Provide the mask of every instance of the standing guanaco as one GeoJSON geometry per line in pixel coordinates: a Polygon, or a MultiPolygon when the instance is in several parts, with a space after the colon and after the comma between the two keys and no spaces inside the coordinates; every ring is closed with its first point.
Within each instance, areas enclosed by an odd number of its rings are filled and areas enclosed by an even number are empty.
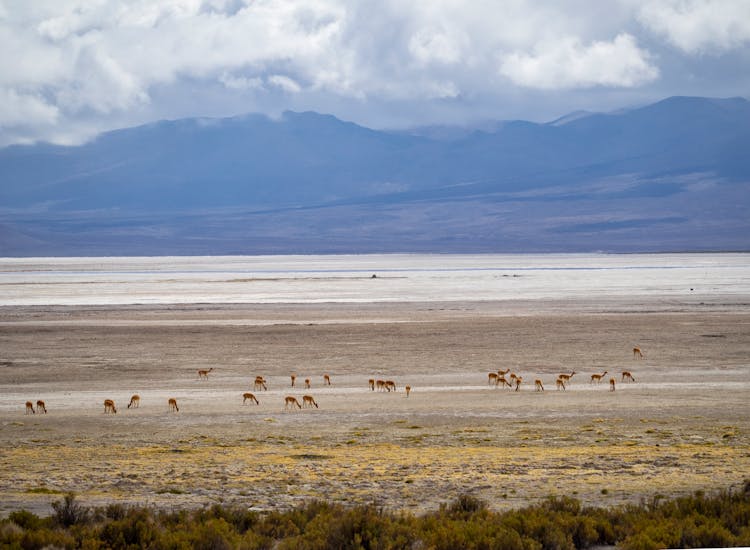
{"type": "Polygon", "coordinates": [[[556,381],[556,386],[557,390],[563,389],[561,390],[565,391],[566,389],[564,379],[558,377],[556,381]]]}
{"type": "Polygon", "coordinates": [[[411,390],[411,386],[410,385],[406,385],[405,387],[406,397],[410,397],[409,396],[411,390]]]}
{"type": "Polygon", "coordinates": [[[609,382],[610,384],[610,391],[615,391],[615,378],[610,378],[609,382]]]}
{"type": "Polygon", "coordinates": [[[541,380],[540,379],[536,379],[535,382],[535,391],[544,391],[544,388],[541,380]]]}
{"type": "Polygon", "coordinates": [[[608,371],[605,371],[601,374],[592,374],[591,377],[590,384],[595,384],[593,383],[599,384],[604,376],[606,375],[608,371]]]}
{"type": "Polygon", "coordinates": [[[208,379],[208,374],[214,369],[212,368],[207,369],[209,370],[204,370],[202,369],[197,371],[199,379],[208,379]]]}

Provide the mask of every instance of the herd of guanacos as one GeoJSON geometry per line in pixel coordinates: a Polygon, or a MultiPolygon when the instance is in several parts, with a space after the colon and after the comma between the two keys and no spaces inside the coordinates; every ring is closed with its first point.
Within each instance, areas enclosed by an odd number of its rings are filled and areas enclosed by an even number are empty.
{"type": "MultiPolygon", "coordinates": [[[[518,392],[524,379],[512,372],[507,380],[505,376],[511,369],[488,373],[488,385],[514,388],[518,392]]],[[[285,409],[320,407],[311,395],[303,395],[301,405],[295,396],[285,396],[285,409]]],[[[396,383],[391,380],[368,379],[368,384],[371,391],[396,391],[396,383]]],[[[26,414],[47,413],[45,402],[37,399],[35,410],[33,401],[26,401],[26,414]]],[[[561,390],[566,390],[566,385],[577,372],[573,371],[567,374],[559,374],[556,380],[556,389],[561,390]]],[[[267,382],[263,376],[256,376],[254,383],[254,391],[267,390],[267,382]]],[[[115,402],[111,399],[104,399],[104,413],[117,413],[115,402]]],[[[140,404],[140,395],[134,394],[126,408],[138,408],[140,404]]],[[[599,384],[606,375],[607,370],[600,374],[591,374],[591,384],[599,384]]],[[[246,392],[242,396],[244,405],[248,400],[260,404],[254,393],[246,392]]],[[[168,398],[169,412],[180,412],[175,398],[168,398]]],[[[628,371],[621,371],[621,381],[635,382],[633,375],[628,371]]],[[[207,379],[213,368],[206,369],[197,370],[199,379],[207,379]]],[[[633,347],[633,355],[634,359],[643,359],[643,353],[639,347],[633,347]]],[[[535,379],[535,391],[545,391],[541,379],[535,379]]],[[[331,386],[331,380],[329,374],[323,374],[324,385],[331,386]]],[[[615,391],[616,378],[609,378],[610,391],[615,391]]],[[[295,387],[297,375],[291,374],[291,387],[295,387]]],[[[310,378],[305,378],[304,383],[306,389],[311,389],[310,378]]],[[[405,385],[406,398],[410,396],[411,386],[405,385]]]]}

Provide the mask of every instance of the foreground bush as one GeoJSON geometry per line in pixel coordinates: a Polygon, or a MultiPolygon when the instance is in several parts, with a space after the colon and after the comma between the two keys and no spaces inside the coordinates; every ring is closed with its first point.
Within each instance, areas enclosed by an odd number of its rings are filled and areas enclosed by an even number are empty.
{"type": "Polygon", "coordinates": [[[0,522],[0,547],[16,549],[45,548],[127,549],[132,548],[172,549],[408,549],[491,549],[528,550],[585,548],[597,545],[616,545],[627,550],[640,550],[668,547],[717,547],[750,546],[750,484],[749,480],[740,491],[724,491],[708,496],[702,493],[668,500],[656,498],[640,504],[606,509],[582,507],[579,501],[567,497],[551,498],[537,505],[502,513],[491,511],[486,503],[469,495],[463,495],[436,511],[422,516],[387,512],[373,505],[350,507],[316,501],[290,511],[261,514],[236,508],[218,506],[192,511],[167,512],[116,504],[91,510],[81,505],[71,493],[53,505],[54,515],[43,519],[27,511],[14,512],[0,522]]]}

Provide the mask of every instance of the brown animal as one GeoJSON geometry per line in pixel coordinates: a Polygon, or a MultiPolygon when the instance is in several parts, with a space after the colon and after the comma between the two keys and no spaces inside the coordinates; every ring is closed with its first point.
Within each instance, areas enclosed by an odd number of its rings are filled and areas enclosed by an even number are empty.
{"type": "Polygon", "coordinates": [[[329,375],[328,374],[324,374],[323,377],[325,386],[326,385],[331,385],[331,380],[329,375]]]}
{"type": "Polygon", "coordinates": [[[127,406],[128,409],[133,408],[139,408],[140,399],[139,395],[135,394],[136,395],[132,395],[131,399],[128,405],[127,406]]]}
{"type": "Polygon", "coordinates": [[[47,412],[44,400],[42,400],[37,400],[36,404],[37,406],[37,411],[42,411],[45,415],[47,412]]]}
{"type": "Polygon", "coordinates": [[[566,389],[564,379],[560,378],[559,377],[556,381],[556,386],[557,390],[563,389],[561,390],[565,391],[566,389]]]}
{"type": "Polygon", "coordinates": [[[558,379],[562,379],[564,383],[565,382],[569,382],[572,377],[572,376],[576,374],[576,371],[571,371],[571,373],[569,374],[560,374],[558,375],[558,379]]]}
{"type": "Polygon", "coordinates": [[[306,389],[310,389],[311,387],[311,382],[309,378],[306,378],[305,381],[305,387],[306,389]]]}
{"type": "Polygon", "coordinates": [[[396,385],[394,381],[390,380],[386,380],[385,383],[386,389],[390,392],[391,390],[395,392],[396,392],[396,385]]]}
{"type": "Polygon", "coordinates": [[[615,391],[615,378],[610,378],[610,382],[609,380],[610,386],[610,391],[615,391]]]}
{"type": "Polygon", "coordinates": [[[515,391],[520,391],[520,387],[522,383],[522,377],[516,376],[515,379],[515,391]]]}
{"type": "Polygon", "coordinates": [[[634,359],[643,359],[643,355],[641,349],[638,347],[634,347],[633,350],[633,355],[634,359]]]}
{"type": "Polygon", "coordinates": [[[605,371],[601,374],[592,374],[591,377],[590,384],[595,384],[593,383],[599,384],[604,376],[608,373],[605,371]]]}
{"type": "Polygon", "coordinates": [[[36,414],[36,411],[34,409],[33,404],[31,401],[27,401],[25,405],[26,406],[26,410],[25,414],[30,414],[28,413],[35,414],[36,414]]]}
{"type": "Polygon", "coordinates": [[[405,387],[406,397],[410,397],[409,396],[411,390],[411,386],[410,385],[406,385],[405,387]]]}
{"type": "Polygon", "coordinates": [[[300,409],[302,408],[299,402],[295,397],[291,396],[287,396],[286,398],[285,396],[285,409],[291,408],[293,409],[295,405],[300,409]]]}
{"type": "Polygon", "coordinates": [[[197,370],[199,379],[208,379],[208,375],[213,369],[214,368],[210,368],[207,370],[197,370]]]}
{"type": "Polygon", "coordinates": [[[496,382],[496,386],[500,384],[504,388],[507,384],[507,387],[511,388],[512,387],[511,383],[507,381],[504,375],[498,375],[496,382]]]}
{"type": "Polygon", "coordinates": [[[304,395],[303,398],[303,407],[310,407],[315,406],[315,408],[319,408],[312,395],[304,395]]]}
{"type": "Polygon", "coordinates": [[[296,377],[293,373],[291,376],[290,374],[291,382],[291,387],[294,387],[295,385],[296,377]]]}
{"type": "Polygon", "coordinates": [[[635,380],[630,371],[623,371],[622,374],[621,381],[626,381],[635,382],[635,380]]]}
{"type": "Polygon", "coordinates": [[[374,391],[375,389],[375,379],[369,379],[368,382],[369,388],[370,386],[371,391],[374,391]]]}
{"type": "Polygon", "coordinates": [[[243,405],[245,404],[248,399],[252,401],[255,401],[256,405],[260,403],[259,402],[253,393],[243,393],[243,405]]]}
{"type": "Polygon", "coordinates": [[[105,414],[110,413],[110,412],[114,414],[117,412],[116,409],[114,401],[110,399],[106,399],[105,401],[104,399],[104,412],[105,414]]]}
{"type": "Polygon", "coordinates": [[[170,412],[179,412],[179,408],[178,408],[176,399],[174,398],[169,398],[168,403],[170,412]]]}
{"type": "Polygon", "coordinates": [[[376,382],[375,383],[378,391],[390,391],[386,386],[386,382],[382,380],[376,380],[376,382]]]}
{"type": "Polygon", "coordinates": [[[497,386],[497,384],[498,374],[494,372],[490,372],[489,374],[488,372],[488,385],[493,385],[497,386]]]}
{"type": "Polygon", "coordinates": [[[262,376],[256,376],[254,383],[254,390],[267,390],[267,386],[266,381],[262,376]]]}
{"type": "Polygon", "coordinates": [[[535,391],[544,391],[544,388],[541,380],[540,379],[536,379],[535,382],[535,391]]]}

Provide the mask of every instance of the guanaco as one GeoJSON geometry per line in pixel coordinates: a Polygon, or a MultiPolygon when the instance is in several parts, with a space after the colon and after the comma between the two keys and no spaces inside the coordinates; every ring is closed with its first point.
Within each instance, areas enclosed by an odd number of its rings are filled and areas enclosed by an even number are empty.
{"type": "Polygon", "coordinates": [[[633,350],[633,355],[634,359],[643,359],[643,355],[641,349],[638,347],[634,347],[633,350]]]}
{"type": "Polygon", "coordinates": [[[34,409],[33,404],[31,401],[27,401],[25,405],[26,406],[26,410],[25,414],[30,414],[28,413],[35,414],[36,412],[34,409]]]}
{"type": "Polygon", "coordinates": [[[572,377],[572,376],[576,374],[576,371],[571,371],[571,373],[569,374],[559,374],[557,379],[561,379],[565,382],[569,382],[572,377]]]}
{"type": "Polygon", "coordinates": [[[507,385],[510,389],[512,387],[511,383],[507,381],[504,375],[498,375],[496,382],[496,386],[500,384],[503,388],[507,385]]]}
{"type": "Polygon", "coordinates": [[[490,372],[489,374],[488,372],[488,385],[493,385],[497,386],[497,384],[498,374],[494,372],[490,372]]]}
{"type": "Polygon", "coordinates": [[[386,385],[385,381],[381,380],[376,380],[376,382],[375,383],[378,391],[390,391],[386,386],[386,385]]]}
{"type": "Polygon", "coordinates": [[[169,398],[168,403],[170,412],[179,412],[179,408],[178,408],[176,399],[174,398],[169,398]]]}
{"type": "Polygon", "coordinates": [[[557,390],[563,389],[561,390],[566,391],[566,388],[564,380],[565,379],[559,378],[556,381],[556,386],[557,390]]]}
{"type": "Polygon", "coordinates": [[[289,408],[293,409],[295,405],[300,409],[302,408],[299,402],[295,397],[291,396],[287,396],[286,398],[285,396],[285,409],[289,408]]]}
{"type": "Polygon", "coordinates": [[[310,389],[311,387],[311,382],[309,378],[306,378],[304,382],[305,382],[305,387],[306,389],[310,389]]]}
{"type": "Polygon", "coordinates": [[[610,391],[615,391],[615,378],[610,378],[609,382],[610,384],[610,391]]]}
{"type": "Polygon", "coordinates": [[[599,384],[604,376],[606,375],[608,371],[605,371],[601,374],[592,374],[591,377],[590,384],[595,384],[593,383],[599,384]]]}
{"type": "Polygon", "coordinates": [[[541,380],[540,379],[536,379],[535,382],[535,391],[544,391],[544,388],[541,380]]]}
{"type": "Polygon", "coordinates": [[[635,380],[630,371],[623,371],[622,374],[621,381],[628,381],[635,382],[635,380]]]}
{"type": "Polygon", "coordinates": [[[326,385],[331,385],[331,380],[329,375],[328,374],[324,374],[323,377],[325,386],[326,385]]]}
{"type": "Polygon", "coordinates": [[[37,411],[42,411],[45,415],[47,412],[45,402],[42,400],[37,400],[36,404],[37,406],[37,411]]]}
{"type": "Polygon", "coordinates": [[[522,377],[516,376],[515,379],[515,391],[520,391],[520,387],[522,383],[522,377]]]}
{"type": "Polygon", "coordinates": [[[396,392],[396,385],[394,381],[390,380],[386,380],[385,383],[386,389],[390,392],[391,390],[395,392],[396,392]]]}
{"type": "Polygon", "coordinates": [[[290,374],[291,382],[291,387],[294,387],[295,385],[296,377],[293,373],[291,376],[290,374]]]}
{"type": "Polygon", "coordinates": [[[406,385],[405,387],[406,397],[410,397],[409,396],[411,390],[411,386],[410,385],[406,385]]]}
{"type": "Polygon", "coordinates": [[[110,399],[106,399],[105,401],[104,399],[104,412],[105,414],[110,413],[110,412],[114,414],[117,412],[116,409],[114,401],[110,399]]]}
{"type": "Polygon", "coordinates": [[[371,391],[374,391],[375,389],[375,379],[369,379],[368,382],[369,387],[371,391]]]}
{"type": "Polygon", "coordinates": [[[303,407],[310,407],[315,406],[315,408],[319,408],[312,395],[304,395],[303,398],[303,407]]]}
{"type": "Polygon", "coordinates": [[[245,404],[248,399],[252,401],[255,401],[256,405],[260,403],[259,402],[253,393],[243,393],[243,405],[245,404]]]}
{"type": "Polygon", "coordinates": [[[266,380],[261,376],[256,376],[254,383],[254,390],[267,390],[266,380]]]}
{"type": "Polygon", "coordinates": [[[210,368],[207,370],[197,370],[199,379],[208,379],[208,375],[213,369],[214,368],[210,368]]]}
{"type": "Polygon", "coordinates": [[[127,406],[128,409],[133,408],[139,408],[140,399],[140,395],[135,394],[133,395],[132,395],[131,399],[128,405],[127,406]]]}

